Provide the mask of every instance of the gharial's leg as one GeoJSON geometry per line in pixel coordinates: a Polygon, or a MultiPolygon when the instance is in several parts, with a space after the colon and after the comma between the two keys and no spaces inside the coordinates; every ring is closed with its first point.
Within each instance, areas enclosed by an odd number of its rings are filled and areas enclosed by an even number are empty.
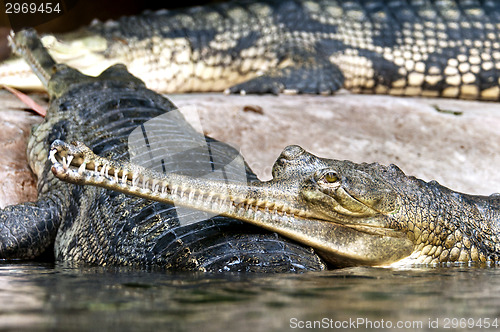
{"type": "Polygon", "coordinates": [[[331,94],[337,91],[343,86],[344,78],[343,74],[337,66],[325,60],[319,60],[311,57],[298,61],[296,59],[287,65],[282,67],[279,66],[266,72],[259,76],[242,83],[236,85],[226,90],[226,93],[255,93],[260,94],[269,93],[278,94],[282,92],[289,93],[331,94]]]}

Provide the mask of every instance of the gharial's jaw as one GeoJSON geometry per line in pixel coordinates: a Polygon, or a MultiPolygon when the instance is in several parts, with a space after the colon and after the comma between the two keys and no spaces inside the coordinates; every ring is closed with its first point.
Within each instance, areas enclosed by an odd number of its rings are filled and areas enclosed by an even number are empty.
{"type": "Polygon", "coordinates": [[[331,209],[341,217],[336,218],[335,214],[323,212],[324,208],[312,209],[307,203],[307,194],[303,195],[304,187],[314,181],[333,180],[332,174],[310,176],[300,185],[278,186],[279,178],[275,181],[237,184],[196,178],[175,174],[161,174],[133,164],[113,161],[97,156],[82,143],[67,144],[60,141],[54,141],[49,157],[53,164],[52,171],[60,179],[71,183],[97,186],[157,201],[179,205],[239,219],[281,234],[316,249],[328,261],[336,265],[384,265],[397,261],[411,254],[413,244],[403,233],[381,226],[375,211],[361,208],[362,204],[348,217],[340,203],[331,209]],[[349,222],[356,220],[355,216],[363,216],[367,222],[349,222]]]}

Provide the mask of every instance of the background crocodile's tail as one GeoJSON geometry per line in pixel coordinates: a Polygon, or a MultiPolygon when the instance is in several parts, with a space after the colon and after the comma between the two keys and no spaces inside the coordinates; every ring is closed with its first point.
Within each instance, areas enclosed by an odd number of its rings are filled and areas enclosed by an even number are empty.
{"type": "Polygon", "coordinates": [[[13,51],[24,58],[45,87],[46,89],[48,86],[48,82],[53,73],[56,63],[44,47],[35,30],[33,29],[21,31],[15,34],[11,34],[10,38],[12,45],[13,51]]]}

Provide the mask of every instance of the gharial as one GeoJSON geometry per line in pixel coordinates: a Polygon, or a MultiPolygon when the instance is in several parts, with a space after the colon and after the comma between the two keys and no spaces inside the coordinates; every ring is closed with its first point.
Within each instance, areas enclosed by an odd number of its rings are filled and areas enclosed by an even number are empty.
{"type": "MultiPolygon", "coordinates": [[[[126,136],[137,126],[174,108],[168,100],[144,88],[143,83],[129,74],[122,65],[111,67],[96,78],[85,76],[66,66],[58,64],[52,72],[53,62],[31,31],[18,34],[15,43],[47,85],[52,101],[46,121],[34,130],[29,147],[30,164],[39,179],[39,201],[5,208],[0,216],[0,255],[5,258],[31,258],[54,244],[55,257],[60,260],[99,264],[148,264],[180,269],[277,271],[325,268],[325,263],[307,246],[312,246],[326,261],[338,266],[359,264],[382,265],[397,262],[434,262],[467,261],[490,262],[497,260],[498,226],[500,198],[496,196],[482,197],[456,193],[435,183],[428,183],[406,176],[395,166],[366,165],[318,158],[295,146],[286,148],[274,166],[272,181],[261,184],[248,169],[248,183],[223,183],[234,194],[223,197],[203,192],[220,186],[221,182],[193,179],[175,175],[170,179],[127,163],[126,136]],[[51,171],[61,178],[87,184],[97,184],[165,201],[174,200],[195,208],[207,208],[195,205],[204,199],[212,209],[225,215],[187,226],[179,225],[177,212],[167,203],[158,203],[88,186],[67,185],[57,180],[51,171]],[[308,245],[303,246],[271,233],[238,222],[234,218],[257,223],[308,245]],[[94,152],[106,158],[97,157],[79,143],[68,144],[60,141],[84,141],[94,152]]],[[[212,151],[223,160],[234,157],[235,152],[227,147],[212,151]]]]}
{"type": "MultiPolygon", "coordinates": [[[[112,64],[123,63],[131,73],[144,81],[149,88],[162,93],[197,91],[262,92],[280,92],[333,93],[342,86],[354,92],[493,100],[500,101],[500,2],[491,0],[368,0],[336,1],[285,0],[281,1],[237,1],[181,10],[151,12],[104,23],[97,22],[74,33],[44,36],[44,43],[56,60],[82,70],[88,74],[97,75],[112,64]]],[[[23,61],[13,60],[0,65],[0,83],[29,88],[42,86],[23,61]]]]}

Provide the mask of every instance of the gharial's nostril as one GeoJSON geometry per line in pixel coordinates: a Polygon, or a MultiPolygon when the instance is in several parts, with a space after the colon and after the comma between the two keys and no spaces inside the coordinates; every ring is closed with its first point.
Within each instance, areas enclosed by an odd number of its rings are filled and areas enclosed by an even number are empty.
{"type": "Polygon", "coordinates": [[[282,152],[280,156],[280,158],[282,158],[286,160],[292,160],[298,157],[304,153],[305,151],[303,148],[297,145],[289,145],[291,146],[287,146],[282,152]]]}

